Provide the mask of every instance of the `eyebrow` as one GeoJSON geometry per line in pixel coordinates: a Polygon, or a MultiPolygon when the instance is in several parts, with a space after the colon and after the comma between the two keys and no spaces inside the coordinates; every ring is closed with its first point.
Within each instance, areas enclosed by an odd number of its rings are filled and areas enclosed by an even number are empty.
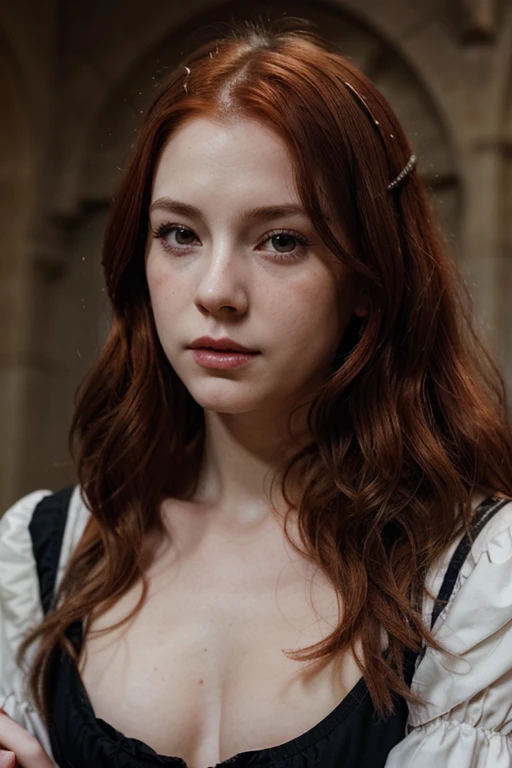
{"type": "MultiPolygon", "coordinates": [[[[241,218],[251,222],[262,222],[281,217],[292,215],[300,215],[306,218],[309,218],[305,210],[300,205],[294,204],[266,206],[245,211],[241,214],[241,218]]],[[[167,197],[162,197],[153,202],[149,209],[149,213],[156,209],[165,210],[180,215],[200,218],[202,215],[199,209],[191,205],[178,201],[173,200],[167,197]]]]}

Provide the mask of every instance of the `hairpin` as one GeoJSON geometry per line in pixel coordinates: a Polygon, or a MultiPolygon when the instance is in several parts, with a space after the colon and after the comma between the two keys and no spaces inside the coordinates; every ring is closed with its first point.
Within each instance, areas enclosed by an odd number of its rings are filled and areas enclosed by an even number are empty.
{"type": "MultiPolygon", "coordinates": [[[[375,117],[364,97],[356,90],[353,85],[346,81],[343,82],[345,84],[363,107],[366,112],[376,127],[384,147],[386,146],[383,134],[381,133],[380,123],[375,117]]],[[[394,180],[387,185],[387,190],[390,191],[394,189],[410,174],[417,164],[417,156],[412,152],[407,163],[394,180]]],[[[394,134],[390,134],[390,138],[394,138],[394,134]]]]}
{"type": "Polygon", "coordinates": [[[185,82],[183,86],[184,89],[188,96],[187,84],[187,81],[191,71],[189,67],[185,65],[183,65],[186,71],[186,77],[185,82]]]}
{"type": "Polygon", "coordinates": [[[346,81],[344,83],[356,97],[362,105],[372,121],[380,130],[380,124],[373,114],[371,110],[364,97],[355,89],[353,85],[346,81]]]}

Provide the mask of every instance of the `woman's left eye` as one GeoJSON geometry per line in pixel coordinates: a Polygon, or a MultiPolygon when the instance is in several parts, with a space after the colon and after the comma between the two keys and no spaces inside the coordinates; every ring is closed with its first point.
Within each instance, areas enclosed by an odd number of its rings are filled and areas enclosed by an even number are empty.
{"type": "Polygon", "coordinates": [[[312,244],[303,236],[296,232],[289,230],[280,230],[269,233],[263,243],[272,241],[275,248],[284,248],[275,252],[282,257],[280,260],[284,260],[294,258],[298,258],[302,256],[307,248],[312,244]],[[291,240],[293,247],[290,247],[291,240]]]}

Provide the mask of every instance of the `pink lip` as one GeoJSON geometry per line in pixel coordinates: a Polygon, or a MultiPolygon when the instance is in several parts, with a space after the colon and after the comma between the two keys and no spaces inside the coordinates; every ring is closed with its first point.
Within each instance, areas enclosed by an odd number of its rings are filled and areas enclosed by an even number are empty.
{"type": "Polygon", "coordinates": [[[204,349],[221,351],[226,352],[242,352],[250,354],[256,354],[257,350],[250,349],[226,337],[218,339],[214,339],[208,336],[202,336],[191,343],[189,347],[191,349],[204,349]]]}
{"type": "Polygon", "coordinates": [[[224,351],[204,348],[202,349],[191,349],[194,358],[198,364],[205,368],[224,369],[230,369],[238,367],[247,363],[256,357],[258,353],[250,353],[234,351],[224,351]]]}

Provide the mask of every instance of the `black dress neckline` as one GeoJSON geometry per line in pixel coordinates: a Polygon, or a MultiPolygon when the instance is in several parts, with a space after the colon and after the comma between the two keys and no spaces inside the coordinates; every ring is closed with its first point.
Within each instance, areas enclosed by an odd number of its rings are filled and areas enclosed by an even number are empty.
{"type": "MultiPolygon", "coordinates": [[[[215,765],[232,768],[384,768],[389,752],[404,738],[408,711],[405,700],[392,694],[393,710],[389,716],[381,717],[374,706],[365,682],[362,677],[337,706],[318,723],[304,733],[284,743],[268,748],[240,752],[215,765]]],[[[55,763],[62,768],[180,768],[189,768],[183,758],[159,754],[144,742],[127,736],[96,716],[75,662],[65,649],[55,650],[49,672],[50,709],[49,738],[55,763]]],[[[45,497],[36,506],[29,526],[39,582],[43,612],[48,613],[55,595],[55,587],[63,538],[73,486],[45,497]]],[[[84,624],[79,620],[69,626],[66,633],[78,654],[81,650],[84,624]]]]}
{"type": "MultiPolygon", "coordinates": [[[[364,677],[361,677],[337,705],[319,722],[303,733],[285,742],[270,747],[243,751],[215,764],[212,768],[228,765],[232,768],[244,765],[256,765],[263,762],[268,766],[283,758],[290,758],[315,744],[334,730],[357,708],[370,696],[364,677]]],[[[143,741],[126,735],[101,718],[97,717],[78,670],[76,663],[66,654],[61,663],[68,667],[67,671],[72,689],[69,703],[75,704],[81,717],[85,719],[90,734],[101,740],[110,739],[115,745],[116,750],[122,750],[132,757],[141,757],[155,765],[189,767],[183,758],[159,753],[143,741]]],[[[83,641],[83,623],[79,621],[69,626],[67,634],[79,655],[83,641]]]]}

